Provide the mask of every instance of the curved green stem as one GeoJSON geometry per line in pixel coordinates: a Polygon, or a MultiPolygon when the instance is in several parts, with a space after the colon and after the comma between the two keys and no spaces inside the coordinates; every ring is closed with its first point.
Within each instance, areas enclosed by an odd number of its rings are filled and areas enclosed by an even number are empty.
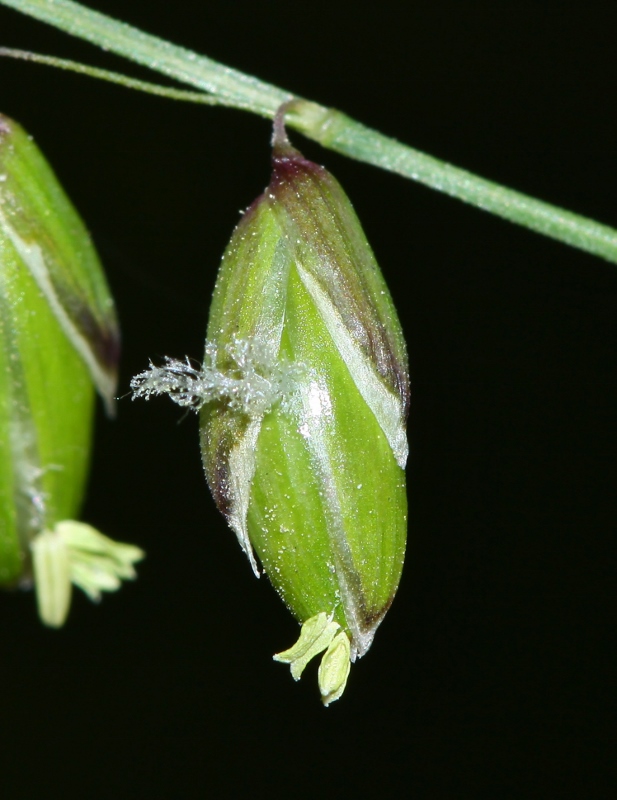
{"type": "Polygon", "coordinates": [[[295,99],[287,117],[287,124],[326,147],[358,160],[366,162],[417,181],[530,229],[608,260],[617,264],[617,230],[487,180],[416,150],[365,126],[340,112],[297,98],[291,93],[221,64],[187,49],[180,47],[68,0],[0,0],[0,4],[13,8],[193,87],[204,93],[218,104],[242,108],[272,119],[282,103],[295,99]]]}

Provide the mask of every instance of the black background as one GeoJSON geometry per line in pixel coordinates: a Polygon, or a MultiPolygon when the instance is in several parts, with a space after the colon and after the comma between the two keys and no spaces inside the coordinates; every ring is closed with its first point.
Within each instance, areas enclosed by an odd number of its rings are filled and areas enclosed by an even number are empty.
{"type": "MultiPolygon", "coordinates": [[[[137,581],[95,607],[77,595],[65,630],[52,633],[38,623],[31,593],[0,597],[0,772],[3,798],[358,796],[438,798],[609,797],[615,756],[615,591],[617,496],[617,273],[614,266],[537,236],[398,177],[338,156],[294,135],[294,143],[337,175],[354,203],[393,293],[409,343],[413,396],[410,423],[408,560],[398,596],[367,657],[353,667],[345,697],[326,711],[319,704],[314,669],[297,685],[271,655],[291,643],[298,628],[265,579],[258,582],[208,496],[200,463],[196,422],[164,400],[147,404],[123,400],[113,424],[99,411],[95,456],[83,517],[116,538],[141,544],[148,552],[137,581]]],[[[617,224],[616,5],[608,3],[406,3],[382,0],[365,11],[355,3],[96,1],[97,8],[314,100],[340,108],[368,125],[469,170],[610,224],[617,224]]],[[[201,355],[208,303],[220,257],[241,210],[265,187],[269,171],[269,122],[243,112],[180,105],[38,66],[0,62],[0,110],[18,120],[35,136],[92,231],[117,300],[124,340],[120,394],[151,357],[201,355]]],[[[83,60],[145,78],[151,74],[1,7],[0,43],[83,60]]]]}

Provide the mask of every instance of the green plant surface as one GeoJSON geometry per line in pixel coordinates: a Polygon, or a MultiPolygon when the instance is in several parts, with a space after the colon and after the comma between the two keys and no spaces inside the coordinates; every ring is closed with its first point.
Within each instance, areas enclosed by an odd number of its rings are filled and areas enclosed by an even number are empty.
{"type": "Polygon", "coordinates": [[[220,104],[244,109],[271,119],[284,101],[297,100],[288,116],[288,124],[325,147],[416,181],[522,226],[617,264],[617,230],[611,227],[505,187],[416,150],[364,125],[341,112],[297,97],[292,93],[147,33],[69,0],[0,0],[3,5],[17,10],[200,90],[220,104]]]}

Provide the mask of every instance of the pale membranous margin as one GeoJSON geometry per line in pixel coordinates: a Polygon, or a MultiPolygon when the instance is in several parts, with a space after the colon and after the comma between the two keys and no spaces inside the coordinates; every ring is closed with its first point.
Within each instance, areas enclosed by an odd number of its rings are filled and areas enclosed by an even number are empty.
{"type": "Polygon", "coordinates": [[[206,344],[206,360],[200,369],[193,368],[188,358],[184,361],[166,358],[163,366],[157,367],[151,364],[148,370],[131,379],[133,399],[166,394],[179,405],[196,411],[209,402],[221,402],[250,420],[242,438],[229,453],[229,471],[232,478],[231,495],[232,503],[228,520],[249,560],[256,577],[260,574],[249,538],[246,522],[254,470],[254,454],[264,415],[276,403],[284,401],[295,388],[297,377],[302,374],[302,366],[280,362],[273,357],[270,349],[258,339],[249,343],[234,336],[225,353],[236,366],[222,371],[218,366],[219,352],[211,342],[206,344]]]}
{"type": "Polygon", "coordinates": [[[55,290],[40,246],[35,243],[28,243],[21,238],[9,221],[4,213],[0,210],[0,216],[3,226],[22,261],[27,267],[39,288],[45,297],[58,323],[73,346],[85,363],[97,390],[106,403],[109,413],[115,387],[115,379],[102,368],[90,344],[73,323],[61,302],[55,290]]]}

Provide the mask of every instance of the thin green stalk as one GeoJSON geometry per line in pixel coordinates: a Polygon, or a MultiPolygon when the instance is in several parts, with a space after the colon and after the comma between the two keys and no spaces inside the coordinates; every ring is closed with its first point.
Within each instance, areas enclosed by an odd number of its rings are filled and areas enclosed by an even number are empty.
{"type": "Polygon", "coordinates": [[[281,103],[295,99],[287,119],[289,125],[328,148],[419,182],[530,229],[608,260],[617,264],[617,230],[487,180],[416,150],[365,126],[338,111],[298,98],[286,91],[118,21],[69,0],[0,0],[0,4],[13,8],[198,89],[218,99],[219,104],[242,108],[272,119],[281,103]]]}
{"type": "MultiPolygon", "coordinates": [[[[73,72],[140,91],[169,99],[208,105],[220,105],[231,106],[230,102],[224,101],[212,94],[175,89],[150,82],[134,79],[119,73],[86,65],[70,60],[38,54],[17,49],[0,47],[0,57],[8,57],[20,60],[24,60],[73,72]]],[[[238,103],[235,107],[246,109],[245,105],[238,103]]]]}
{"type": "Polygon", "coordinates": [[[241,101],[255,113],[272,118],[276,110],[282,103],[293,98],[292,94],[225,66],[185,48],[180,47],[69,0],[7,0],[4,4],[76,36],[205,92],[219,96],[223,99],[241,101]]]}

